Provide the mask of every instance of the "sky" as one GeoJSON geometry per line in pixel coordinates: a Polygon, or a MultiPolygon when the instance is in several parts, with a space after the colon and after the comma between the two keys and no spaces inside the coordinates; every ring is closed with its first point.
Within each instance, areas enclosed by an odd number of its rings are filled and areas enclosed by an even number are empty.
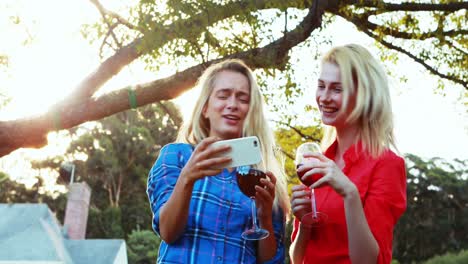
{"type": "MultiPolygon", "coordinates": [[[[80,36],[81,24],[94,21],[99,18],[99,14],[94,6],[88,1],[77,0],[63,1],[54,0],[34,1],[18,1],[8,0],[0,3],[0,29],[4,37],[0,45],[0,54],[9,54],[9,69],[5,72],[0,71],[0,92],[4,92],[13,99],[8,106],[0,109],[0,120],[14,119],[20,117],[36,115],[47,110],[50,105],[67,95],[86,76],[100,64],[97,54],[99,43],[91,45],[80,36]],[[18,24],[14,24],[15,16],[23,18],[18,24]],[[22,44],[32,35],[32,42],[27,45],[22,44]],[[8,5],[16,7],[8,9],[8,5]]],[[[400,61],[395,65],[390,65],[387,69],[391,75],[391,90],[396,127],[395,128],[397,143],[402,153],[411,153],[427,158],[438,156],[447,159],[468,159],[468,112],[463,102],[467,103],[467,98],[460,99],[464,90],[461,86],[446,86],[444,97],[436,90],[437,78],[428,74],[422,67],[402,55],[400,61]],[[407,74],[408,82],[400,82],[398,78],[407,74]]],[[[14,178],[25,179],[31,176],[29,160],[43,158],[49,155],[56,155],[64,152],[68,142],[62,139],[63,132],[49,134],[49,145],[41,149],[20,149],[0,159],[0,171],[8,172],[14,178]]],[[[316,77],[310,67],[317,64],[309,47],[297,47],[291,55],[297,69],[299,85],[303,86],[306,93],[296,105],[315,104],[314,96],[316,77]]],[[[367,46],[374,55],[378,52],[371,39],[359,33],[350,25],[342,21],[337,21],[325,34],[331,39],[331,44],[319,47],[319,52],[324,52],[333,45],[340,45],[354,42],[367,46]]],[[[135,63],[121,71],[118,76],[106,83],[101,92],[151,80],[168,73],[164,71],[156,75],[143,70],[143,63],[135,63]]],[[[189,114],[191,102],[198,91],[194,90],[184,94],[174,101],[182,107],[182,114],[189,114]]],[[[117,8],[122,1],[108,1],[101,2],[110,9],[117,8]]],[[[310,116],[304,113],[303,117],[306,121],[310,116]]],[[[40,172],[44,177],[51,172],[40,172]]],[[[301,107],[292,110],[302,111],[301,107]]]]}

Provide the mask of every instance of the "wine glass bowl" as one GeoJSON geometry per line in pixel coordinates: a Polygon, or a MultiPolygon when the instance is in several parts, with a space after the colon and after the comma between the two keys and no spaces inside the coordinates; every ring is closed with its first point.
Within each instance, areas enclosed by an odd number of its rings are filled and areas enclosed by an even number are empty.
{"type": "MultiPolygon", "coordinates": [[[[307,170],[303,170],[299,171],[300,166],[309,165],[313,161],[318,159],[310,157],[304,157],[304,154],[309,153],[321,153],[320,147],[317,143],[311,142],[307,142],[302,144],[297,148],[296,153],[295,162],[297,174],[300,181],[305,185],[309,187],[316,181],[324,175],[318,174],[311,175],[306,179],[302,179],[307,170]]],[[[312,212],[306,214],[301,218],[301,222],[306,225],[310,226],[315,227],[319,226],[325,223],[328,218],[326,214],[317,211],[314,188],[310,188],[311,194],[311,208],[312,212]]]]}
{"type": "Polygon", "coordinates": [[[255,197],[256,192],[255,187],[257,185],[262,186],[260,179],[266,178],[266,174],[259,170],[247,167],[249,166],[243,166],[236,169],[236,176],[238,185],[241,192],[249,198],[251,202],[252,222],[252,228],[247,230],[242,233],[242,237],[247,240],[260,240],[265,238],[269,236],[269,232],[266,230],[259,227],[258,224],[256,212],[255,197]]]}

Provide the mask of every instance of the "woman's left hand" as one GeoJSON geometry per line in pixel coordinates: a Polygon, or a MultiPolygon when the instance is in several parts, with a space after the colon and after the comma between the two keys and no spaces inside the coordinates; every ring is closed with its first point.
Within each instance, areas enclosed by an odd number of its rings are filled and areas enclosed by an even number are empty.
{"type": "Polygon", "coordinates": [[[310,167],[314,167],[308,171],[304,174],[303,179],[311,178],[315,174],[319,174],[324,175],[313,183],[310,187],[312,188],[316,188],[326,184],[330,185],[335,191],[343,197],[352,192],[356,190],[356,186],[341,170],[334,161],[328,158],[324,155],[320,153],[308,153],[303,155],[306,158],[313,158],[317,160],[312,161],[310,167]]]}
{"type": "Polygon", "coordinates": [[[273,203],[275,198],[275,194],[276,178],[271,172],[267,171],[266,174],[269,179],[261,179],[262,186],[255,185],[256,193],[255,197],[257,209],[257,213],[260,220],[262,223],[262,219],[271,219],[272,215],[272,211],[273,203]]]}

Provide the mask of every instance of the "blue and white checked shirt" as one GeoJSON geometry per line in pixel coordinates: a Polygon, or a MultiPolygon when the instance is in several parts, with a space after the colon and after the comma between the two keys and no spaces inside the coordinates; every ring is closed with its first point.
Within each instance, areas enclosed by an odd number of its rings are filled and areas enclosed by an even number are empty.
{"type": "MultiPolygon", "coordinates": [[[[161,241],[157,263],[256,263],[256,242],[244,240],[241,236],[242,231],[250,228],[252,223],[250,199],[241,192],[236,181],[235,171],[231,172],[224,170],[220,175],[205,177],[195,182],[190,203],[190,208],[187,223],[173,223],[187,226],[179,239],[170,244],[161,241]]],[[[192,153],[193,147],[188,144],[177,143],[165,145],[161,150],[160,154],[149,174],[147,192],[153,214],[153,229],[159,236],[159,212],[161,208],[167,201],[172,193],[179,175],[192,153]]],[[[274,209],[273,218],[274,233],[277,243],[277,251],[273,259],[266,263],[284,263],[285,252],[284,245],[284,217],[282,211],[274,209]]]]}

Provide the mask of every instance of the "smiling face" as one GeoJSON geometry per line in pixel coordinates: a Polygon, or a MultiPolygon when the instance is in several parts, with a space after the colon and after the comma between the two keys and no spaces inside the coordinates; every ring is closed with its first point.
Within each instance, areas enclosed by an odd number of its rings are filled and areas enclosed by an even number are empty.
{"type": "Polygon", "coordinates": [[[340,69],[336,64],[328,62],[324,62],[322,66],[322,70],[318,81],[318,85],[316,93],[316,101],[319,107],[319,109],[322,115],[322,122],[327,125],[333,126],[338,129],[345,128],[350,125],[345,121],[353,109],[355,104],[355,96],[350,95],[349,100],[345,109],[344,97],[344,93],[342,85],[340,69]]]}
{"type": "Polygon", "coordinates": [[[213,88],[207,103],[203,109],[203,117],[208,120],[210,129],[209,136],[216,136],[222,139],[228,139],[241,137],[245,119],[249,110],[250,104],[250,87],[248,78],[241,73],[227,70],[225,70],[216,74],[216,76],[213,82],[213,88]]]}

